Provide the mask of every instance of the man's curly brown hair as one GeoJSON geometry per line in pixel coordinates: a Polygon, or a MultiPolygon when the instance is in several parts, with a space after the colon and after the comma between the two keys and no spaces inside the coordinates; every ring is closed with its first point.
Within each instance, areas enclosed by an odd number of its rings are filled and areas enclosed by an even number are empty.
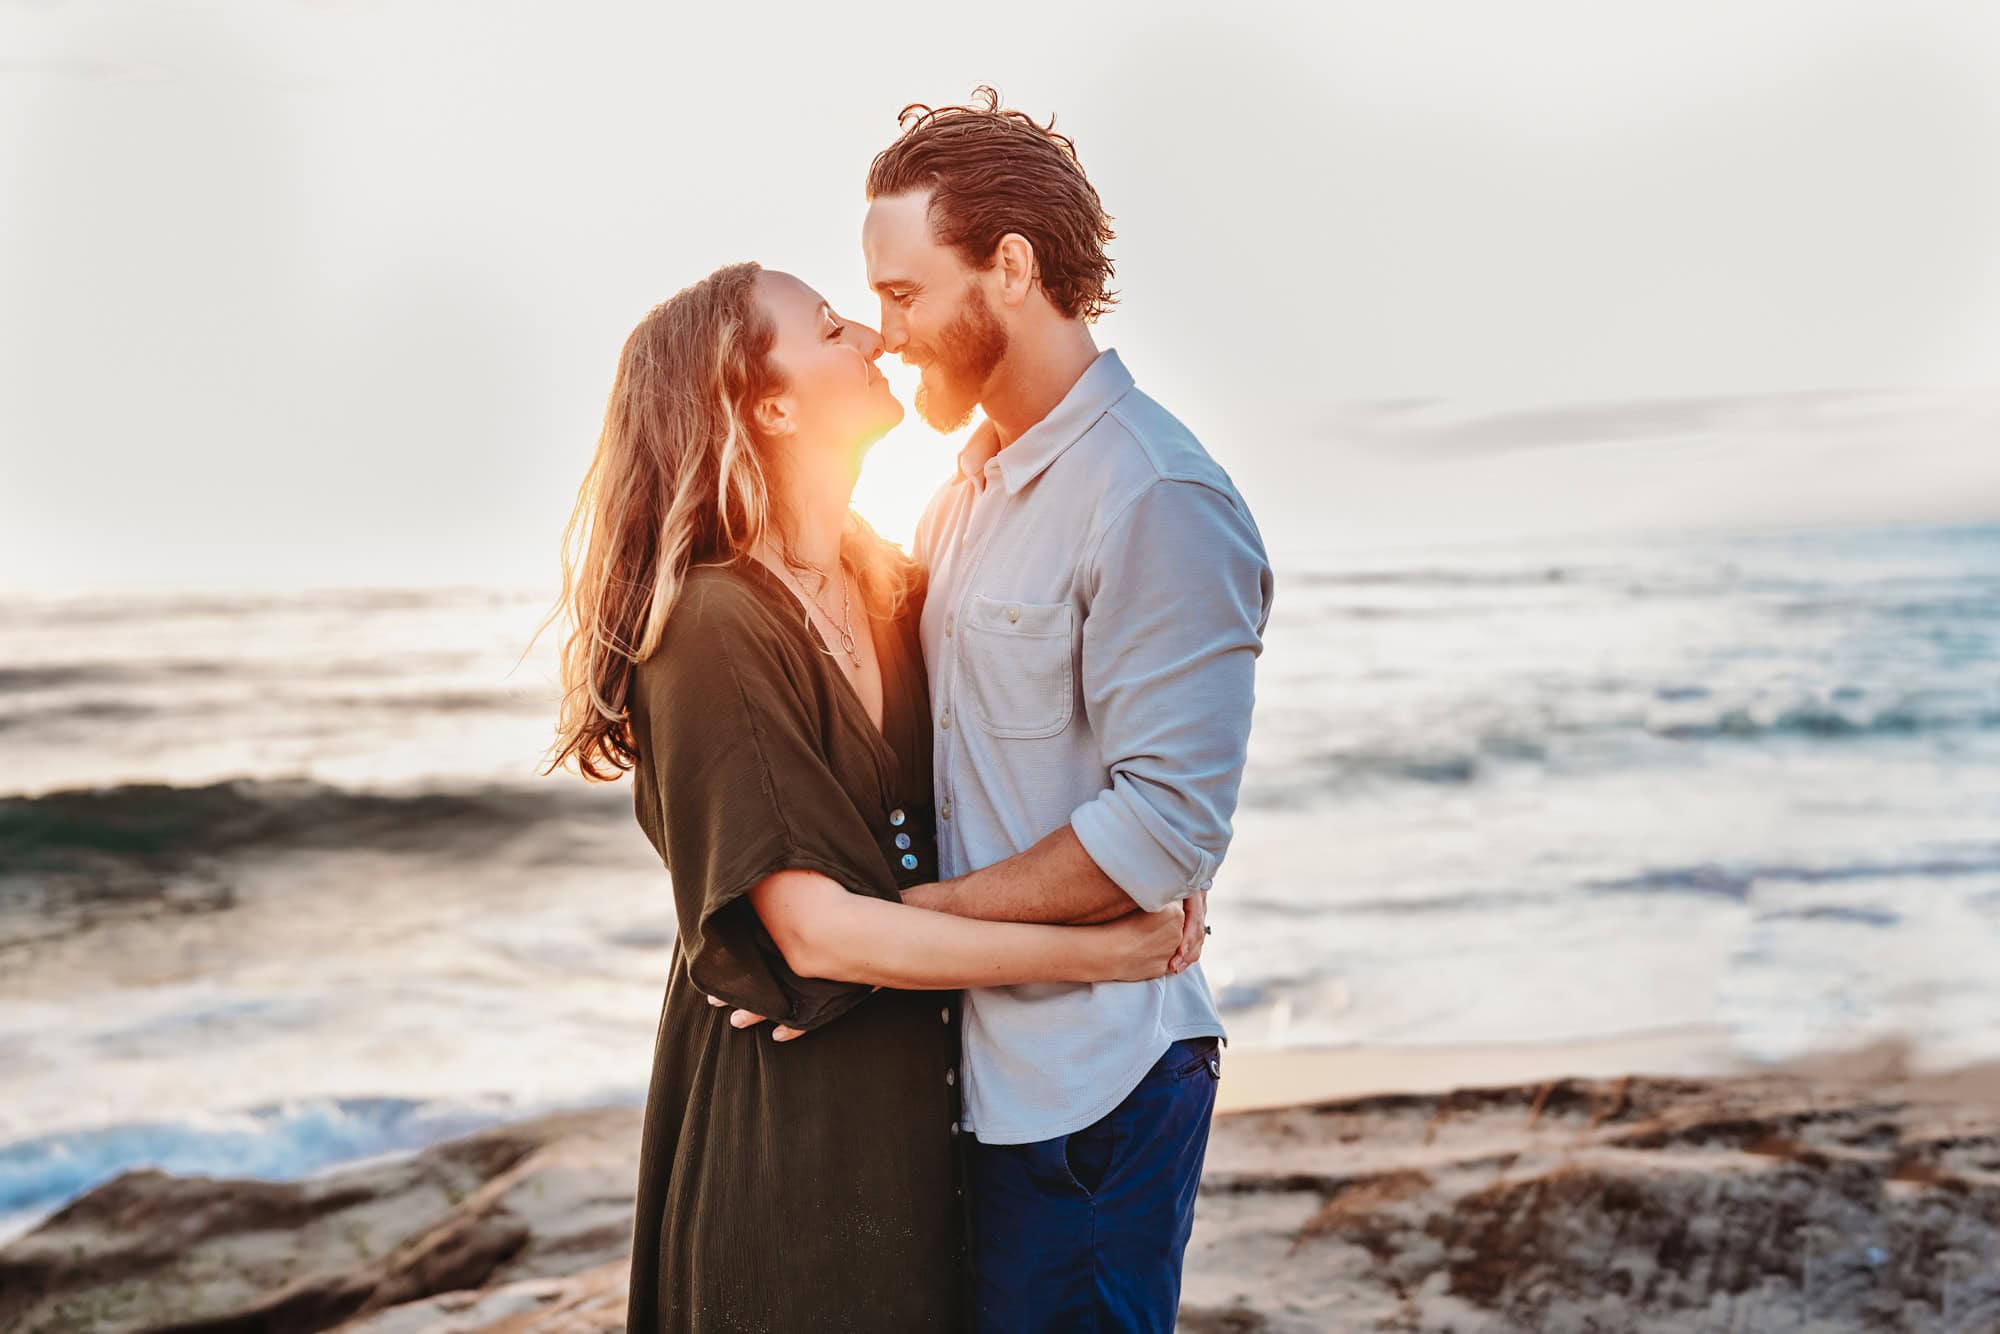
{"type": "Polygon", "coordinates": [[[1022,234],[1032,245],[1040,284],[1051,303],[1068,318],[1093,321],[1117,301],[1108,285],[1115,269],[1104,248],[1114,237],[1109,216],[1081,167],[1072,140],[1055,132],[1053,115],[1044,127],[1021,111],[1001,108],[997,90],[985,85],[974,89],[972,104],[940,107],[912,104],[899,113],[900,137],[873,160],[866,181],[867,199],[930,190],[929,219],[938,241],[956,248],[975,269],[990,268],[998,242],[1009,233],[1022,234]]]}

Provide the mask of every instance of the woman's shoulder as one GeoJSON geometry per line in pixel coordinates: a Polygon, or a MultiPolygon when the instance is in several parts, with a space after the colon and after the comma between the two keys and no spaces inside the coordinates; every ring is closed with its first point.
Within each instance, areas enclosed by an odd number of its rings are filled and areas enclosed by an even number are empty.
{"type": "Polygon", "coordinates": [[[759,572],[736,565],[695,565],[684,576],[656,648],[634,671],[646,690],[674,687],[690,675],[706,675],[718,667],[781,652],[788,646],[788,636],[773,607],[770,592],[759,583],[759,572]]]}
{"type": "Polygon", "coordinates": [[[771,577],[751,561],[742,560],[725,564],[696,564],[684,574],[669,621],[670,626],[677,621],[686,625],[713,628],[737,624],[763,625],[772,618],[767,582],[771,577]]]}

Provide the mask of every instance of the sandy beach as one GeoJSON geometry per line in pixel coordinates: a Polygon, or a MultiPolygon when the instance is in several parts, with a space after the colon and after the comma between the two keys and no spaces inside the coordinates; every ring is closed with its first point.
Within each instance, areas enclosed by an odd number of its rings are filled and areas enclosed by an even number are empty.
{"type": "MultiPolygon", "coordinates": [[[[1626,1045],[1496,1050],[1246,1052],[1230,1059],[1188,1259],[1180,1329],[1212,1332],[1399,1331],[1990,1330],[2000,1327],[2000,1067],[1914,1074],[1891,1044],[1762,1073],[1672,1074],[1710,1056],[1697,1033],[1626,1045]],[[1622,1054],[1640,1074],[1597,1074],[1622,1054]],[[1485,1077],[1508,1066],[1524,1077],[1494,1083],[1485,1077]]],[[[638,1113],[628,1106],[542,1116],[293,1183],[231,1181],[136,1170],[94,1189],[0,1252],[0,1327],[21,1331],[106,1330],[588,1331],[622,1329],[638,1113]]]]}

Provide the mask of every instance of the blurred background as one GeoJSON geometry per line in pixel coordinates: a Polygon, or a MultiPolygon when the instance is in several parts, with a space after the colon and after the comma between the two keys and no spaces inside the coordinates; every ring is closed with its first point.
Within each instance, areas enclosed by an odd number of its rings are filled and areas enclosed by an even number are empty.
{"type": "MultiPolygon", "coordinates": [[[[1098,333],[1228,468],[1261,520],[1280,578],[1235,846],[1215,894],[1206,967],[1239,1048],[1515,1046],[1681,1034],[1751,1064],[1898,1036],[1930,1066],[2000,1053],[2000,11],[1978,4],[1046,5],[980,11],[370,2],[96,4],[6,0],[0,28],[0,1240],[125,1167],[293,1176],[544,1108],[641,1100],[673,937],[670,889],[617,786],[535,773],[552,731],[556,634],[529,645],[556,592],[558,545],[625,335],[650,306],[721,263],[748,257],[804,277],[846,317],[875,322],[858,249],[863,173],[908,101],[959,102],[981,81],[1070,134],[1115,219],[1119,307],[1098,333]]],[[[912,417],[870,457],[857,505],[901,539],[958,447],[912,417]]]]}

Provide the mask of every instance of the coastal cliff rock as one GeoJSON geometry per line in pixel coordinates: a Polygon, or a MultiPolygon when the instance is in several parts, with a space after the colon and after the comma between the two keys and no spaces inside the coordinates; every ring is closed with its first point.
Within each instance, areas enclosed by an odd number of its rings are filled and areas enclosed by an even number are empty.
{"type": "Polygon", "coordinates": [[[434,1296],[577,1272],[627,1254],[639,1112],[618,1108],[552,1115],[483,1131],[392,1161],[358,1165],[306,1181],[281,1183],[177,1177],[151,1170],[126,1173],[78,1199],[0,1252],[0,1330],[220,1330],[259,1331],[321,1330],[355,1316],[434,1296]]]}
{"type": "MultiPolygon", "coordinates": [[[[1824,1078],[1763,1076],[1713,1080],[1635,1078],[1366,1098],[1217,1118],[1189,1260],[1181,1329],[1209,1334],[1324,1331],[2000,1330],[2000,1111],[1989,1081],[1840,1083],[1824,1078]]],[[[556,1332],[622,1330],[637,1112],[613,1109],[545,1117],[476,1134],[408,1156],[296,1183],[213,1181],[134,1171],[84,1196],[0,1252],[0,1327],[10,1330],[457,1331],[556,1332]]]]}

